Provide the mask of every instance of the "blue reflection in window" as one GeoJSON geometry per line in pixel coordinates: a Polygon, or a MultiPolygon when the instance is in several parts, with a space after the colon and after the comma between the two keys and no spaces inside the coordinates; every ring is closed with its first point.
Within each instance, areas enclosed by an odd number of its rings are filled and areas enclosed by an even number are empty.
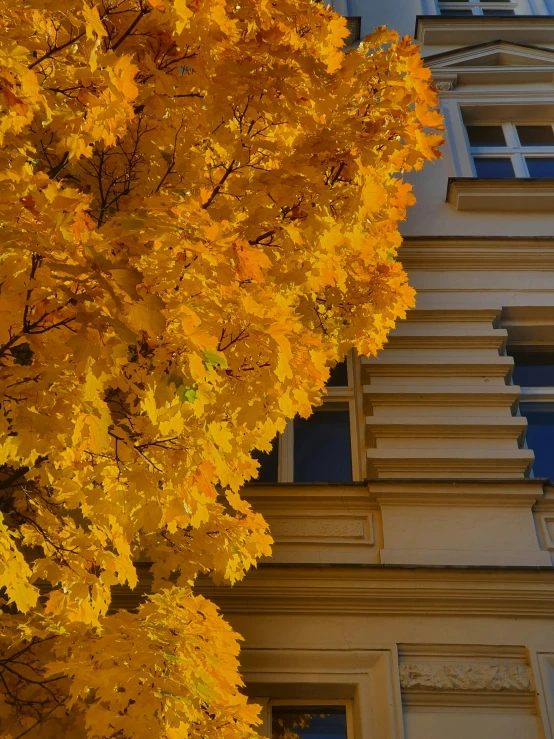
{"type": "Polygon", "coordinates": [[[327,402],[320,406],[308,419],[294,418],[294,482],[352,482],[350,424],[348,402],[327,402]]]}
{"type": "Polygon", "coordinates": [[[525,159],[528,169],[530,178],[554,178],[554,158],[550,157],[526,157],[525,159]]]}
{"type": "Polygon", "coordinates": [[[346,708],[342,706],[325,706],[321,707],[311,706],[298,707],[274,706],[272,710],[272,739],[283,739],[296,736],[300,739],[347,739],[347,725],[346,708]]]}
{"type": "Polygon", "coordinates": [[[537,406],[540,404],[522,404],[520,408],[521,414],[527,418],[528,426],[526,435],[527,445],[535,453],[535,459],[533,470],[535,477],[544,477],[554,481],[554,407],[550,404],[545,404],[544,410],[537,406]]]}
{"type": "Polygon", "coordinates": [[[508,354],[514,358],[513,384],[525,387],[554,387],[554,352],[530,351],[526,352],[520,351],[512,351],[508,350],[508,354]]]}
{"type": "Polygon", "coordinates": [[[512,163],[510,158],[474,157],[475,168],[477,177],[484,178],[514,178],[515,175],[512,163]]]}

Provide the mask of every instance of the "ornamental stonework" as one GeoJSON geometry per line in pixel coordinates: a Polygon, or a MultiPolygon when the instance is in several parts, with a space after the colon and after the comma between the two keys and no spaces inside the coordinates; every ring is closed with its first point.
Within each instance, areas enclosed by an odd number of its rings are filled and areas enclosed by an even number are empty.
{"type": "Polygon", "coordinates": [[[400,665],[400,682],[402,690],[473,691],[527,693],[532,692],[532,682],[529,670],[526,665],[467,663],[412,663],[408,662],[400,665]]]}

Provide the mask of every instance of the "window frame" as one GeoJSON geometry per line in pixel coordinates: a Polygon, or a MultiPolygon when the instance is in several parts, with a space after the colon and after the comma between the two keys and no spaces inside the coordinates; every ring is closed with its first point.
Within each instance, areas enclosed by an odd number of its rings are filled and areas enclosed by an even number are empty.
{"type": "MultiPolygon", "coordinates": [[[[443,17],[457,17],[455,16],[442,16],[442,10],[471,10],[471,15],[475,16],[486,17],[482,10],[513,10],[515,15],[517,15],[518,4],[517,0],[505,0],[496,2],[493,0],[436,0],[437,14],[443,17]]],[[[496,16],[499,17],[511,17],[509,16],[496,16]]],[[[468,16],[459,16],[462,17],[470,17],[468,16]]]]}
{"type": "Polygon", "coordinates": [[[503,130],[506,146],[475,146],[470,143],[466,125],[473,125],[464,122],[465,133],[474,177],[482,180],[477,174],[475,163],[475,157],[491,159],[510,159],[514,172],[514,177],[509,179],[532,179],[526,162],[526,158],[548,158],[554,160],[554,145],[546,146],[524,146],[518,141],[517,126],[529,125],[550,126],[554,131],[554,123],[546,123],[542,121],[530,121],[526,120],[521,122],[516,121],[504,122],[498,122],[488,121],[476,124],[483,127],[488,126],[501,126],[503,130]]]}
{"type": "MultiPolygon", "coordinates": [[[[350,442],[352,474],[352,481],[345,480],[343,484],[349,484],[363,480],[366,476],[365,472],[364,459],[365,450],[363,444],[363,415],[362,411],[363,397],[361,382],[361,368],[359,359],[353,349],[346,357],[348,386],[330,386],[323,398],[323,406],[333,403],[348,403],[350,434],[350,442]]],[[[277,483],[264,482],[259,484],[271,484],[294,483],[294,418],[287,423],[285,430],[277,439],[278,448],[277,483]]],[[[323,484],[314,481],[313,484],[323,484]]],[[[255,478],[251,482],[258,482],[255,478]]]]}
{"type": "Polygon", "coordinates": [[[317,707],[334,706],[342,706],[346,708],[347,739],[355,739],[354,730],[354,703],[353,699],[320,699],[322,700],[312,699],[308,700],[304,699],[275,699],[269,698],[266,705],[264,706],[266,713],[266,725],[268,728],[268,737],[271,737],[272,729],[272,707],[286,706],[308,708],[311,706],[317,707]]]}

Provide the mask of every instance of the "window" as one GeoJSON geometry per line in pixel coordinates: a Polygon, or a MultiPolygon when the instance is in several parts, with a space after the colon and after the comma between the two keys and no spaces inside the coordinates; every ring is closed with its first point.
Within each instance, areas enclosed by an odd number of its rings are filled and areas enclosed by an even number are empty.
{"type": "Polygon", "coordinates": [[[466,128],[475,176],[481,178],[554,178],[554,128],[551,124],[503,123],[491,124],[466,124],[466,128]]]}
{"type": "Polygon", "coordinates": [[[317,483],[334,482],[351,482],[354,478],[356,426],[355,397],[353,376],[354,364],[352,355],[347,360],[336,365],[331,371],[327,387],[327,394],[322,405],[316,408],[309,418],[304,419],[297,416],[287,427],[284,433],[274,441],[272,450],[268,453],[255,453],[255,457],[260,461],[260,469],[257,481],[264,483],[289,482],[317,483]]]}
{"type": "Polygon", "coordinates": [[[359,41],[361,36],[361,17],[346,17],[347,27],[349,31],[349,35],[345,41],[345,45],[349,46],[359,41]]]}
{"type": "Polygon", "coordinates": [[[483,16],[511,16],[515,15],[515,3],[508,0],[438,0],[438,8],[440,16],[455,17],[460,17],[476,15],[483,16]]]}
{"type": "Polygon", "coordinates": [[[554,480],[554,347],[548,346],[537,348],[515,347],[507,352],[514,360],[513,383],[521,386],[520,414],[528,419],[528,427],[526,435],[527,446],[535,452],[535,460],[533,471],[535,477],[544,477],[554,480]]]}
{"type": "Polygon", "coordinates": [[[350,703],[341,703],[327,702],[323,705],[293,702],[288,704],[284,701],[274,701],[270,703],[271,723],[271,739],[352,739],[352,724],[350,703]]]}

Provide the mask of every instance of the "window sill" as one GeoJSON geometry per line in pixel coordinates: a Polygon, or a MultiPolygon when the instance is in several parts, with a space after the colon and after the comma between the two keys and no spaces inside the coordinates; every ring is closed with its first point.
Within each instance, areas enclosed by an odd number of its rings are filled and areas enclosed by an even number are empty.
{"type": "Polygon", "coordinates": [[[541,212],[552,212],[554,208],[554,178],[545,179],[527,178],[502,179],[488,178],[462,178],[449,178],[448,182],[446,202],[450,203],[459,211],[541,212]]]}
{"type": "Polygon", "coordinates": [[[475,45],[500,39],[507,41],[529,45],[551,45],[554,32],[554,16],[538,15],[521,15],[498,17],[492,16],[450,17],[434,15],[421,15],[416,17],[415,39],[419,44],[427,46],[436,45],[452,46],[461,45],[475,45]]]}

